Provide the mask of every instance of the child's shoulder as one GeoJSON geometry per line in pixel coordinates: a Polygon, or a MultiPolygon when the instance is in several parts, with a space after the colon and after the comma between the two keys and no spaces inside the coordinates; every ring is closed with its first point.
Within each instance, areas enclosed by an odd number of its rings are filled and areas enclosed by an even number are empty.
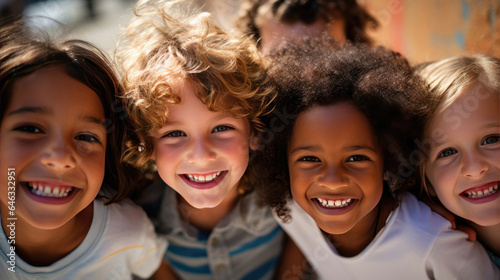
{"type": "Polygon", "coordinates": [[[451,228],[451,223],[440,215],[434,212],[424,203],[411,194],[405,194],[399,208],[399,214],[395,221],[405,225],[400,227],[399,236],[405,240],[405,249],[410,251],[415,250],[419,250],[425,254],[426,266],[432,270],[436,279],[449,279],[456,278],[459,274],[461,279],[498,279],[500,271],[496,268],[490,260],[483,246],[476,241],[472,242],[467,240],[467,234],[461,231],[457,230],[451,228]],[[467,263],[467,268],[464,269],[463,263],[467,263]]]}
{"type": "Polygon", "coordinates": [[[96,203],[94,210],[107,218],[108,226],[112,224],[113,226],[128,227],[132,229],[136,226],[133,225],[146,225],[151,223],[144,210],[138,205],[133,202],[128,198],[119,202],[106,205],[104,201],[97,198],[94,203],[96,203]]]}
{"type": "Polygon", "coordinates": [[[451,223],[440,215],[432,211],[426,204],[419,200],[413,195],[409,193],[404,193],[399,206],[393,213],[386,226],[387,233],[382,235],[385,243],[395,243],[390,239],[397,235],[400,241],[396,241],[405,246],[407,250],[413,250],[422,252],[427,256],[428,262],[432,262],[447,256],[452,259],[457,260],[462,258],[460,251],[468,253],[464,255],[475,256],[476,260],[474,261],[476,267],[482,267],[477,260],[487,260],[488,258],[484,249],[478,242],[472,242],[467,240],[467,234],[461,231],[457,230],[451,228],[451,223]],[[457,255],[450,254],[448,253],[456,250],[457,255]]]}
{"type": "Polygon", "coordinates": [[[116,246],[120,247],[125,243],[133,243],[150,242],[149,239],[156,243],[157,242],[157,238],[152,221],[148,217],[143,209],[129,199],[125,199],[119,202],[106,205],[103,200],[96,199],[94,207],[94,214],[93,227],[100,228],[98,230],[101,242],[112,242],[111,247],[116,246]]]}
{"type": "Polygon", "coordinates": [[[100,200],[95,200],[95,208],[94,219],[98,215],[102,215],[106,218],[101,234],[96,243],[99,248],[97,254],[102,257],[99,262],[117,263],[132,260],[129,270],[134,274],[146,278],[150,276],[158,266],[162,258],[167,246],[167,242],[163,237],[159,237],[155,232],[153,225],[142,208],[127,198],[119,202],[106,205],[100,200]]]}
{"type": "Polygon", "coordinates": [[[410,227],[412,231],[417,231],[420,235],[424,234],[430,237],[439,235],[439,233],[451,228],[451,223],[440,215],[434,212],[423,202],[419,200],[411,193],[404,193],[398,206],[394,211],[393,216],[389,221],[387,226],[391,227],[391,221],[394,220],[394,224],[404,225],[406,227],[410,227]]]}
{"type": "Polygon", "coordinates": [[[252,231],[261,232],[267,231],[274,228],[277,224],[277,223],[273,216],[271,208],[266,206],[261,206],[258,204],[258,200],[256,192],[252,192],[240,198],[240,200],[236,206],[230,214],[229,218],[229,222],[237,222],[252,231]]]}

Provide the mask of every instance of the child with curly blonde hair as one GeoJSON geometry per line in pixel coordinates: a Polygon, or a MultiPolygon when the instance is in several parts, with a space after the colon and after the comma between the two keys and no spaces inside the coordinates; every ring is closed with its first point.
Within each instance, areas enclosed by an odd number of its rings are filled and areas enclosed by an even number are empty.
{"type": "Polygon", "coordinates": [[[159,175],[166,185],[158,216],[157,231],[167,236],[169,243],[166,258],[177,275],[186,279],[245,279],[270,279],[275,273],[282,246],[283,234],[268,208],[259,207],[254,193],[249,159],[250,151],[257,149],[256,135],[262,127],[261,116],[269,111],[269,105],[275,97],[274,89],[268,82],[263,62],[251,41],[238,38],[221,31],[208,13],[195,13],[190,16],[182,1],[170,2],[139,1],[135,9],[135,16],[130,23],[118,49],[117,56],[123,68],[126,91],[124,97],[128,103],[130,115],[136,126],[137,138],[131,140],[131,144],[125,156],[126,160],[137,166],[144,166],[151,158],[155,162],[159,175]]]}

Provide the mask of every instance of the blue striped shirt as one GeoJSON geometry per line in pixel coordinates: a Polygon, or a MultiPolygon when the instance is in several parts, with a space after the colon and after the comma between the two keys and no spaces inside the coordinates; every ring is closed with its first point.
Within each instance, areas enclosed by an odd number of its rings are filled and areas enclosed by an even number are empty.
{"type": "Polygon", "coordinates": [[[168,239],[169,243],[165,257],[172,267],[181,278],[186,279],[272,279],[277,269],[284,239],[284,233],[273,217],[270,208],[258,208],[256,201],[256,194],[250,194],[242,198],[232,211],[209,233],[205,233],[184,222],[177,210],[176,192],[167,186],[163,197],[158,222],[158,231],[168,239]]]}

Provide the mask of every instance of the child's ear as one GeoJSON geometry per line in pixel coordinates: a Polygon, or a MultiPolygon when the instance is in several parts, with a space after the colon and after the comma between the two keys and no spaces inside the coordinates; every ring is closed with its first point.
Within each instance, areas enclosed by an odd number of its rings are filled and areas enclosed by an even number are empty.
{"type": "Polygon", "coordinates": [[[387,171],[386,170],[383,174],[383,180],[387,182],[389,182],[391,180],[395,179],[393,174],[387,171]]]}
{"type": "Polygon", "coordinates": [[[253,131],[250,137],[249,145],[250,149],[254,151],[258,150],[260,146],[260,142],[258,137],[256,136],[254,132],[253,131]]]}

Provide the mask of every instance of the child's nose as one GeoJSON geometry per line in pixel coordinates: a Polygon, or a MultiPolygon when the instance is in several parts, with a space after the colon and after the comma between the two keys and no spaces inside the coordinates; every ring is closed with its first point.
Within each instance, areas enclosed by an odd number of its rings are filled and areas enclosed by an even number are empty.
{"type": "Polygon", "coordinates": [[[318,181],[319,184],[324,186],[333,188],[341,186],[347,186],[348,184],[346,177],[345,177],[341,167],[335,166],[325,166],[325,167],[321,175],[319,176],[318,181]]]}
{"type": "Polygon", "coordinates": [[[470,178],[477,178],[483,176],[489,168],[489,165],[487,161],[483,156],[483,155],[478,152],[474,151],[469,151],[471,152],[466,152],[462,153],[462,172],[463,176],[470,178]]]}
{"type": "Polygon", "coordinates": [[[62,170],[68,170],[74,168],[76,165],[76,160],[72,146],[71,141],[66,141],[62,136],[58,136],[53,138],[50,142],[43,154],[41,158],[41,163],[46,166],[53,169],[62,170]]]}
{"type": "Polygon", "coordinates": [[[202,163],[211,161],[215,160],[215,152],[214,152],[211,144],[205,139],[193,139],[190,151],[187,157],[187,160],[192,163],[202,163]]]}

